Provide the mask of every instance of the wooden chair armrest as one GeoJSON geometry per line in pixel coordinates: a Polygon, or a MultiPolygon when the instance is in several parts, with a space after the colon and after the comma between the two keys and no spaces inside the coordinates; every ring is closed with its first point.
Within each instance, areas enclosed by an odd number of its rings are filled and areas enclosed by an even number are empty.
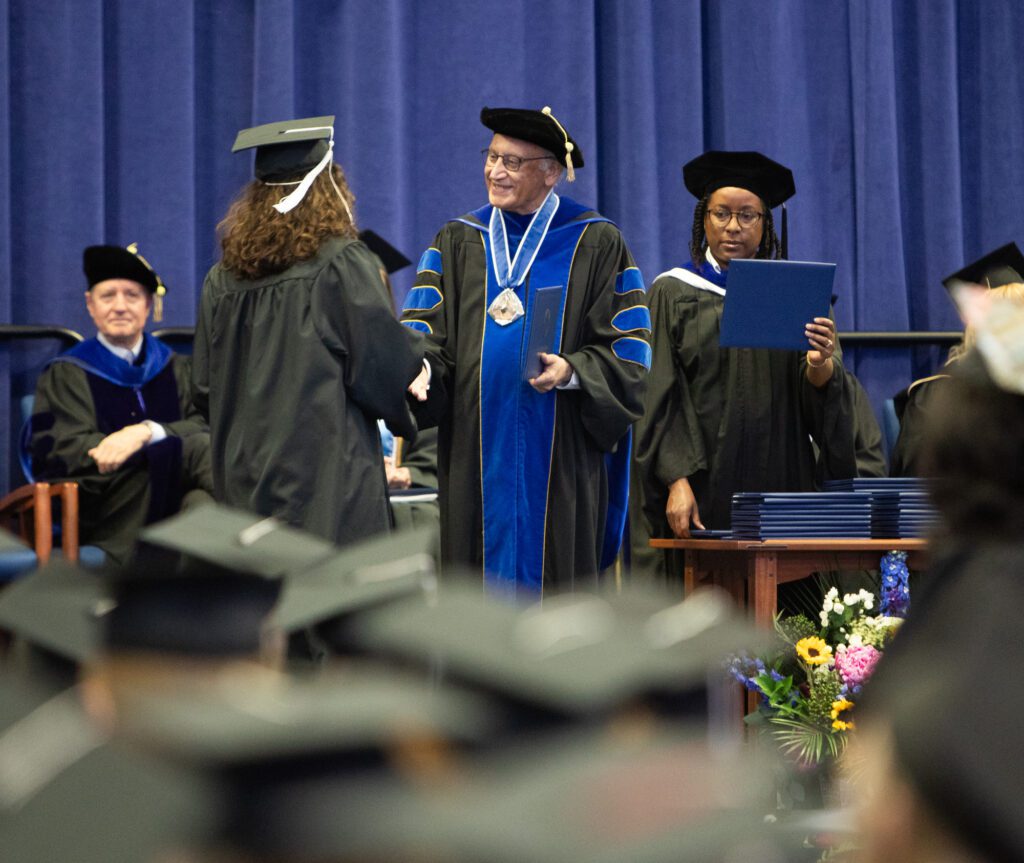
{"type": "Polygon", "coordinates": [[[65,558],[71,561],[78,561],[78,486],[76,482],[66,481],[53,483],[40,482],[19,487],[0,499],[0,519],[6,523],[17,521],[16,533],[33,544],[40,565],[46,564],[52,552],[53,535],[51,498],[60,496],[62,504],[62,548],[65,558]],[[28,518],[31,513],[33,529],[29,530],[28,518]]]}

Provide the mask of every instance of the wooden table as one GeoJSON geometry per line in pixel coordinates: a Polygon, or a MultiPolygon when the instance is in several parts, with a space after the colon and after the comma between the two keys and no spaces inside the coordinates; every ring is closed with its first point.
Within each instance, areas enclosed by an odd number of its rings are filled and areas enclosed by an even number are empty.
{"type": "Polygon", "coordinates": [[[807,578],[815,572],[878,569],[881,556],[892,550],[907,551],[909,569],[923,569],[927,544],[925,539],[817,539],[775,539],[766,541],[697,539],[651,539],[650,544],[653,548],[681,550],[684,554],[684,584],[687,595],[701,583],[711,582],[729,591],[739,604],[751,609],[758,625],[771,627],[777,606],[777,588],[779,584],[807,578]]]}

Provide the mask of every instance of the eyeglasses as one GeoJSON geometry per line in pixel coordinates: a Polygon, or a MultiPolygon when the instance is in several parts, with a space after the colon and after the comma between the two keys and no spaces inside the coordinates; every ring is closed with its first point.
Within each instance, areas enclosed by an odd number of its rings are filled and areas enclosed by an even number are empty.
{"type": "Polygon", "coordinates": [[[714,224],[720,227],[724,227],[728,225],[734,215],[739,225],[743,228],[749,228],[755,225],[764,215],[762,212],[751,210],[732,211],[723,207],[718,207],[708,211],[708,214],[714,224]]]}
{"type": "Polygon", "coordinates": [[[515,155],[505,154],[501,154],[487,148],[484,148],[480,153],[485,156],[486,164],[493,166],[500,160],[506,170],[512,173],[518,172],[525,162],[549,159],[554,158],[550,156],[534,157],[522,157],[515,155]]]}

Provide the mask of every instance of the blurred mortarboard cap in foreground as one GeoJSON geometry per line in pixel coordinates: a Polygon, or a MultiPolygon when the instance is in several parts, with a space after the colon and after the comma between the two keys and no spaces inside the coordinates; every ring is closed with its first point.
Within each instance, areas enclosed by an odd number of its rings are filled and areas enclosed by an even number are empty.
{"type": "Polygon", "coordinates": [[[5,863],[34,863],[41,860],[72,860],[83,863],[134,863],[162,859],[161,853],[175,853],[204,844],[213,826],[214,798],[210,785],[184,770],[115,745],[91,723],[81,709],[77,688],[66,689],[55,695],[35,688],[33,684],[0,674],[0,833],[5,863]]]}
{"type": "Polygon", "coordinates": [[[309,566],[330,555],[336,547],[323,540],[278,522],[221,506],[201,506],[143,530],[132,565],[113,579],[112,592],[115,605],[106,617],[106,646],[120,651],[137,650],[212,656],[242,655],[259,652],[265,630],[266,619],[280,595],[282,575],[309,566]]]}
{"type": "Polygon", "coordinates": [[[27,544],[18,537],[6,529],[0,528],[0,553],[16,552],[24,550],[28,548],[27,544]]]}
{"type": "Polygon", "coordinates": [[[304,571],[290,576],[286,581],[281,599],[270,620],[270,625],[290,633],[312,627],[334,650],[345,651],[353,647],[348,635],[348,619],[357,613],[403,598],[416,597],[414,604],[421,605],[435,594],[437,587],[436,567],[432,554],[436,534],[430,527],[382,535],[350,546],[304,571]]]}
{"type": "Polygon", "coordinates": [[[722,671],[727,654],[746,645],[743,638],[736,639],[734,609],[727,599],[698,595],[682,604],[649,607],[646,615],[635,602],[627,611],[602,596],[579,594],[555,597],[524,611],[489,599],[477,589],[452,585],[446,580],[435,605],[396,603],[353,620],[351,637],[366,648],[426,664],[435,661],[448,677],[500,697],[518,721],[544,723],[566,719],[603,719],[623,708],[656,696],[675,695],[705,689],[710,676],[722,671]],[[721,639],[714,632],[724,626],[729,634],[721,639]]]}
{"type": "Polygon", "coordinates": [[[401,270],[412,263],[406,256],[389,242],[378,234],[370,230],[362,230],[359,234],[360,239],[380,260],[389,275],[401,270]]]}
{"type": "Polygon", "coordinates": [[[478,696],[380,669],[351,667],[305,679],[278,676],[257,687],[243,677],[223,676],[218,685],[136,700],[122,715],[121,731],[139,747],[200,771],[217,782],[224,797],[222,835],[230,844],[277,859],[336,859],[325,855],[325,845],[343,835],[345,851],[379,852],[401,838],[400,823],[418,797],[411,785],[443,782],[457,767],[456,752],[486,739],[495,720],[493,708],[478,696]],[[341,799],[349,805],[334,806],[341,799]]]}
{"type": "Polygon", "coordinates": [[[1024,602],[1024,582],[1020,578],[1024,549],[1019,543],[992,544],[935,562],[933,587],[913,607],[866,689],[859,724],[881,719],[891,730],[896,761],[905,778],[920,795],[933,815],[983,860],[1024,861],[1024,802],[1019,794],[1021,765],[1024,761],[1024,740],[1019,729],[1019,704],[1007,694],[1007,670],[1024,664],[1024,644],[1019,637],[1019,610],[1024,602]],[[935,656],[956,657],[956,662],[936,667],[935,656]]]}
{"type": "Polygon", "coordinates": [[[300,765],[304,771],[306,758],[313,762],[332,762],[331,769],[364,763],[366,754],[379,755],[408,740],[429,739],[471,744],[486,738],[495,719],[493,708],[478,695],[449,686],[439,685],[371,663],[356,663],[339,670],[328,670],[316,675],[250,674],[226,674],[202,687],[182,686],[156,693],[146,692],[127,703],[120,731],[150,749],[214,771],[237,771],[253,764],[266,771],[271,764],[300,765]]]}
{"type": "Polygon", "coordinates": [[[0,584],[13,580],[38,566],[38,559],[34,551],[16,535],[5,529],[0,528],[0,584]]]}
{"type": "Polygon", "coordinates": [[[686,188],[699,200],[710,193],[727,186],[745,189],[759,196],[770,209],[783,203],[795,194],[795,183],[790,169],[755,151],[707,151],[683,166],[683,177],[686,188]]]}
{"type": "Polygon", "coordinates": [[[980,285],[990,289],[1000,287],[1007,284],[1024,281],[1024,257],[1015,242],[1010,242],[994,250],[943,279],[943,284],[949,291],[959,284],[980,285]]]}
{"type": "Polygon", "coordinates": [[[140,535],[141,542],[169,549],[205,562],[220,570],[271,578],[308,568],[334,554],[338,549],[332,543],[273,518],[266,518],[222,505],[208,504],[190,510],[146,528],[140,535]]]}
{"type": "Polygon", "coordinates": [[[49,682],[64,685],[74,682],[80,666],[95,656],[101,642],[101,615],[107,605],[105,585],[98,575],[68,562],[55,559],[45,566],[16,581],[0,592],[0,629],[11,633],[16,637],[11,653],[32,673],[47,677],[49,682]]]}
{"type": "Polygon", "coordinates": [[[564,162],[567,172],[567,180],[573,182],[575,169],[584,166],[583,154],[573,138],[555,117],[549,106],[539,110],[515,108],[492,108],[484,107],[481,111],[480,120],[483,125],[498,134],[526,141],[551,152],[559,162],[564,162]]]}
{"type": "Polygon", "coordinates": [[[555,863],[680,863],[687,861],[783,860],[763,817],[774,808],[770,770],[742,748],[711,746],[700,728],[682,728],[680,732],[637,742],[578,732],[550,736],[539,743],[513,746],[471,766],[460,785],[449,795],[435,797],[434,820],[438,846],[452,848],[460,861],[555,863]]]}

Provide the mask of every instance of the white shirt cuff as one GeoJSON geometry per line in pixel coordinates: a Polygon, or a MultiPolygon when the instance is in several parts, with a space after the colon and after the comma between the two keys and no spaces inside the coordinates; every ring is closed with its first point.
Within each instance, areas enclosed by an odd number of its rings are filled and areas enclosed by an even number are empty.
{"type": "Polygon", "coordinates": [[[581,389],[577,372],[574,370],[569,380],[564,384],[557,386],[556,389],[561,390],[576,390],[581,389]]]}
{"type": "Polygon", "coordinates": [[[167,437],[167,433],[163,426],[149,419],[142,421],[151,430],[151,437],[147,445],[151,445],[159,442],[163,440],[167,437]]]}

